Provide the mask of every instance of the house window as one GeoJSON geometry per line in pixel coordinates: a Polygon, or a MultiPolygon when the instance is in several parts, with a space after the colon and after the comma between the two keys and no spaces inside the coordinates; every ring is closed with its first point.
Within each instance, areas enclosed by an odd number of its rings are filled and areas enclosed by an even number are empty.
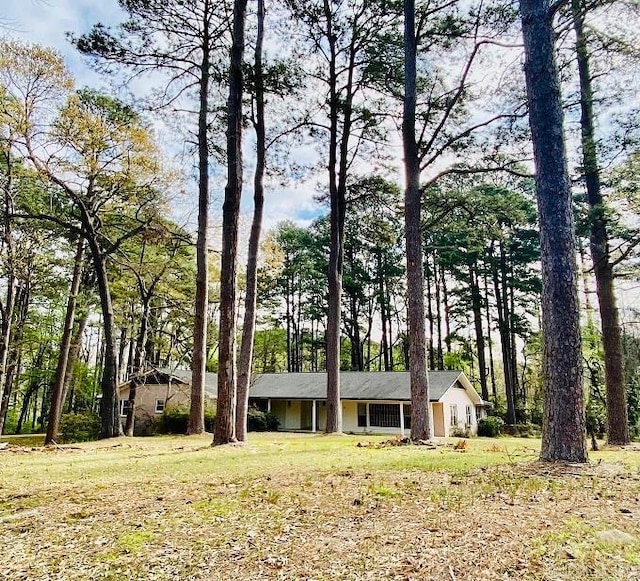
{"type": "Polygon", "coordinates": [[[358,427],[367,427],[366,416],[366,403],[358,403],[357,416],[358,414],[358,427]]]}
{"type": "Polygon", "coordinates": [[[450,405],[450,425],[455,426],[459,425],[458,424],[458,408],[457,404],[452,404],[454,405],[450,405]]]}
{"type": "Polygon", "coordinates": [[[128,413],[130,406],[130,400],[126,399],[121,399],[120,402],[120,414],[122,417],[126,417],[128,413]]]}
{"type": "Polygon", "coordinates": [[[370,422],[370,426],[379,427],[400,427],[400,412],[398,404],[370,404],[369,408],[370,422]]]}
{"type": "Polygon", "coordinates": [[[466,405],[466,426],[471,426],[472,424],[473,417],[472,416],[472,406],[470,405],[466,405]]]}
{"type": "Polygon", "coordinates": [[[158,413],[163,413],[165,409],[165,400],[163,399],[156,399],[155,402],[155,413],[160,414],[158,413]]]}

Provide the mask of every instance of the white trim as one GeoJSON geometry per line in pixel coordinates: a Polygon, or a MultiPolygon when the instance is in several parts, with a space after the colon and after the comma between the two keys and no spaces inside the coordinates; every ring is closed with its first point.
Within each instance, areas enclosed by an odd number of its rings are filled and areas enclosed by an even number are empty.
{"type": "Polygon", "coordinates": [[[317,417],[316,404],[316,400],[312,400],[312,431],[314,434],[317,430],[317,417]]]}

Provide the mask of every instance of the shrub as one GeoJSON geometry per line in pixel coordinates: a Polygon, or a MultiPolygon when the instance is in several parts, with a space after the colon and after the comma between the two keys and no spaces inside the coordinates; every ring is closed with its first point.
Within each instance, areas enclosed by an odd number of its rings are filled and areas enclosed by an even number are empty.
{"type": "Polygon", "coordinates": [[[465,428],[461,426],[455,426],[450,429],[450,437],[466,438],[470,438],[471,433],[469,428],[465,428]]]}
{"type": "MultiPolygon", "coordinates": [[[[189,411],[184,408],[167,408],[158,419],[154,421],[153,432],[159,434],[185,434],[187,431],[189,415],[189,411]]],[[[208,432],[213,432],[215,419],[215,413],[209,409],[205,409],[205,430],[208,432]]]]}
{"type": "Polygon", "coordinates": [[[254,407],[248,409],[247,430],[251,432],[272,431],[277,431],[279,427],[280,423],[276,415],[270,412],[264,412],[254,407]]]}
{"type": "Polygon", "coordinates": [[[99,436],[100,420],[98,415],[88,411],[82,412],[74,412],[61,415],[59,427],[59,433],[61,442],[65,443],[80,442],[95,440],[99,436]]]}
{"type": "Polygon", "coordinates": [[[478,421],[478,437],[497,437],[501,432],[504,421],[500,418],[496,416],[488,416],[490,417],[483,418],[478,421]]]}
{"type": "MultiPolygon", "coordinates": [[[[167,408],[163,413],[153,424],[152,433],[161,434],[182,434],[186,433],[188,424],[189,412],[186,408],[167,408]]],[[[279,426],[279,420],[273,413],[260,411],[256,408],[250,408],[248,412],[248,431],[276,431],[279,426]]],[[[207,409],[205,412],[205,430],[208,432],[214,432],[215,414],[212,410],[207,409]]]]}

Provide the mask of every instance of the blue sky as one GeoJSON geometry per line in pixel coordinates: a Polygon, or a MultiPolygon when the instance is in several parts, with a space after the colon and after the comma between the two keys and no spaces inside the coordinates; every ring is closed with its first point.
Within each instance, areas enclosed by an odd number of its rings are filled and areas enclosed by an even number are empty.
{"type": "MultiPolygon", "coordinates": [[[[4,29],[4,35],[10,38],[37,43],[57,49],[62,55],[78,86],[91,86],[108,91],[108,81],[90,68],[65,37],[67,33],[81,34],[88,31],[94,23],[100,22],[109,25],[117,25],[124,17],[116,0],[0,0],[0,20],[4,29]]],[[[267,187],[265,210],[265,228],[273,227],[280,220],[292,220],[304,224],[310,222],[321,210],[312,199],[315,193],[315,179],[302,184],[267,187]]],[[[182,223],[188,223],[195,227],[197,187],[191,180],[187,185],[185,194],[173,204],[175,219],[182,223]]],[[[245,188],[242,207],[246,216],[243,222],[248,224],[252,208],[253,155],[248,149],[246,153],[245,188]]],[[[213,169],[211,220],[215,231],[221,209],[224,183],[217,183],[224,172],[213,169]]],[[[158,135],[161,142],[167,131],[159,129],[158,135]]],[[[300,153],[307,157],[313,157],[313,153],[308,150],[300,153]]],[[[249,138],[248,145],[254,140],[249,138]]]]}
{"type": "Polygon", "coordinates": [[[1,0],[2,9],[0,13],[7,29],[4,34],[12,38],[38,43],[57,49],[63,56],[79,85],[99,86],[103,84],[99,76],[83,63],[81,58],[65,37],[67,32],[80,33],[88,30],[93,23],[100,22],[107,24],[115,24],[121,20],[122,14],[116,0],[1,0]]]}

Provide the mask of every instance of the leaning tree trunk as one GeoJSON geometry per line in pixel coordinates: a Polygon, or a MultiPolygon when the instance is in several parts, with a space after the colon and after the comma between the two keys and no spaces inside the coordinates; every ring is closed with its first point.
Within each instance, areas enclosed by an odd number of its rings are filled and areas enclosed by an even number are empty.
{"type": "Polygon", "coordinates": [[[536,185],[539,215],[542,274],[542,331],[544,336],[543,371],[545,390],[541,460],[586,462],[585,421],[577,281],[576,254],[570,180],[568,174],[563,131],[563,115],[559,82],[554,50],[553,15],[547,0],[519,0],[525,50],[525,70],[529,107],[529,121],[532,135],[536,173],[536,185]]]}
{"type": "MultiPolygon", "coordinates": [[[[209,190],[208,108],[208,99],[210,75],[210,41],[208,24],[203,22],[202,56],[200,67],[199,93],[198,141],[199,175],[198,218],[198,227],[196,247],[196,261],[197,265],[192,372],[192,378],[190,398],[190,410],[187,430],[187,434],[199,434],[204,432],[204,405],[207,349],[208,297],[208,218],[210,197],[209,190]]],[[[208,14],[209,0],[205,0],[204,13],[208,14]]]]}
{"type": "Polygon", "coordinates": [[[237,403],[236,414],[236,438],[240,441],[247,440],[247,419],[250,381],[251,377],[256,317],[257,291],[257,265],[264,201],[265,143],[264,88],[262,64],[262,49],[264,33],[264,0],[258,0],[258,27],[254,60],[256,116],[255,126],[256,136],[256,166],[254,178],[254,212],[249,242],[247,266],[244,322],[238,369],[237,403]]]}
{"type": "Polygon", "coordinates": [[[239,210],[242,191],[242,107],[243,82],[242,63],[244,47],[244,31],[247,0],[235,0],[233,14],[233,38],[230,64],[227,137],[227,160],[228,178],[223,209],[222,248],[220,300],[218,400],[213,445],[221,445],[235,441],[235,403],[236,399],[235,354],[236,310],[236,278],[239,210]]]}
{"type": "Polygon", "coordinates": [[[615,294],[613,270],[610,258],[606,214],[601,188],[594,131],[593,99],[589,59],[584,28],[584,3],[580,0],[572,0],[573,23],[576,36],[576,47],[581,97],[581,130],[583,161],[583,171],[590,210],[589,214],[590,228],[590,247],[595,277],[601,324],[604,355],[607,405],[607,439],[610,444],[626,445],[630,442],[624,374],[624,363],[620,323],[615,294]]]}
{"type": "Polygon", "coordinates": [[[85,310],[80,319],[78,325],[76,332],[72,339],[67,362],[64,378],[64,387],[62,399],[63,404],[67,401],[67,413],[73,412],[73,396],[74,374],[75,365],[78,360],[82,343],[83,336],[89,319],[89,311],[85,310]]]}
{"type": "Polygon", "coordinates": [[[419,185],[420,169],[415,129],[415,117],[417,93],[416,82],[416,64],[417,44],[415,32],[415,0],[404,0],[404,43],[405,89],[402,130],[406,185],[405,194],[405,224],[407,275],[409,345],[409,362],[411,397],[411,439],[416,440],[430,439],[429,390],[426,362],[425,311],[424,302],[422,238],[421,233],[421,193],[419,185]]]}
{"type": "Polygon", "coordinates": [[[45,446],[55,443],[60,419],[62,413],[65,379],[74,326],[77,298],[81,283],[84,260],[85,240],[81,238],[78,242],[74,263],[74,267],[67,305],[65,320],[56,370],[51,404],[45,440],[45,446]]]}

